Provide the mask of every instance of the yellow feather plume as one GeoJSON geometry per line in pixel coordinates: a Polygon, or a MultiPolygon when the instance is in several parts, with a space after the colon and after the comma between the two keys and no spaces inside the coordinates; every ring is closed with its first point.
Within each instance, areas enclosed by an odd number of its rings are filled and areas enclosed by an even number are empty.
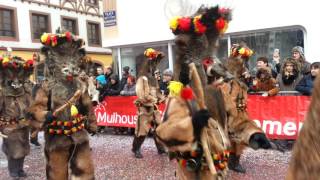
{"type": "Polygon", "coordinates": [[[172,96],[180,96],[181,91],[183,87],[183,84],[181,82],[175,81],[170,81],[169,85],[168,86],[169,91],[170,91],[169,95],[172,96]]]}
{"type": "Polygon", "coordinates": [[[77,115],[78,115],[78,110],[76,106],[72,105],[71,108],[71,116],[73,117],[77,115]]]}
{"type": "Polygon", "coordinates": [[[178,25],[178,20],[180,17],[181,16],[177,16],[173,18],[170,20],[169,26],[170,24],[170,29],[175,30],[177,29],[178,25]]]}
{"type": "Polygon", "coordinates": [[[44,33],[41,37],[41,42],[44,43],[46,42],[49,35],[48,33],[44,33]]]}

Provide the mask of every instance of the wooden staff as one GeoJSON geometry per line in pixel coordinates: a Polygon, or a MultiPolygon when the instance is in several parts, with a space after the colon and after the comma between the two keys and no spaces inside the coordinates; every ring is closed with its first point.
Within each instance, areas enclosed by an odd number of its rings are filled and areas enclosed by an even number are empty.
{"type": "Polygon", "coordinates": [[[190,63],[189,66],[191,74],[191,79],[194,83],[194,90],[197,97],[196,100],[198,104],[200,109],[207,109],[207,108],[205,104],[204,97],[204,92],[202,84],[198,73],[196,67],[194,63],[190,63]]]}
{"type": "Polygon", "coordinates": [[[65,109],[69,107],[73,104],[80,98],[81,94],[81,90],[77,90],[73,96],[64,104],[58,108],[53,112],[53,116],[55,116],[59,113],[65,109]]]}
{"type": "MultiPolygon", "coordinates": [[[[65,109],[69,107],[77,101],[80,97],[82,93],[81,94],[81,90],[77,90],[73,96],[64,104],[58,108],[53,112],[53,116],[55,116],[59,113],[65,109]]],[[[32,138],[36,137],[37,133],[41,130],[40,129],[36,129],[33,133],[32,131],[31,137],[34,137],[32,138]]]]}
{"type": "MultiPolygon", "coordinates": [[[[191,79],[194,83],[194,90],[197,97],[196,99],[200,109],[207,109],[204,99],[204,92],[202,84],[198,72],[194,63],[190,63],[189,66],[191,73],[191,79]]],[[[217,172],[212,159],[210,150],[208,144],[208,134],[207,129],[205,126],[202,130],[201,134],[201,138],[200,140],[203,148],[204,154],[206,160],[211,174],[214,176],[218,173],[217,172]]]]}

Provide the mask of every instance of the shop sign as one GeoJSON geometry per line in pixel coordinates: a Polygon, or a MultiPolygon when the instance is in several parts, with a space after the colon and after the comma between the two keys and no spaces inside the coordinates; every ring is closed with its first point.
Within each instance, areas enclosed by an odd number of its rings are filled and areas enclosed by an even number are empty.
{"type": "Polygon", "coordinates": [[[104,27],[116,26],[117,25],[116,18],[116,11],[107,11],[103,13],[104,17],[104,27]]]}

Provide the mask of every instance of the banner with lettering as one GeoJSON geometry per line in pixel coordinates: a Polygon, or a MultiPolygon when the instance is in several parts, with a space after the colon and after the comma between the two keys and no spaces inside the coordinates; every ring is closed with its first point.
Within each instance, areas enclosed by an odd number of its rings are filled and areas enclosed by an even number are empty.
{"type": "MultiPolygon", "coordinates": [[[[310,101],[310,97],[306,96],[286,96],[264,97],[257,95],[248,95],[248,111],[250,118],[256,122],[256,124],[264,130],[269,138],[276,139],[295,139],[302,126],[310,101]]],[[[97,120],[99,126],[132,127],[134,127],[137,119],[137,110],[134,103],[136,96],[115,96],[113,97],[106,97],[106,99],[95,108],[95,113],[97,120]]],[[[164,104],[158,109],[163,110],[164,108],[164,104]]]]}
{"type": "Polygon", "coordinates": [[[257,95],[249,95],[248,100],[248,109],[249,117],[256,122],[257,125],[262,128],[269,138],[276,139],[296,139],[299,131],[302,127],[310,102],[310,97],[306,96],[284,96],[264,97],[257,95]]]}

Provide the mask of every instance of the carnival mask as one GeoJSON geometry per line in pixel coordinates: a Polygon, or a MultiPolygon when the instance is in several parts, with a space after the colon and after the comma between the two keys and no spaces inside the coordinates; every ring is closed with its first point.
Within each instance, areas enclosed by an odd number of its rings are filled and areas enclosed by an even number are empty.
{"type": "Polygon", "coordinates": [[[22,88],[23,88],[24,84],[28,80],[30,76],[33,72],[33,65],[34,61],[32,60],[24,60],[21,58],[16,56],[10,57],[12,56],[7,56],[3,57],[0,57],[0,73],[2,77],[2,86],[6,89],[15,94],[20,93],[22,88]]]}
{"type": "Polygon", "coordinates": [[[80,74],[81,59],[85,56],[85,52],[83,48],[80,48],[84,45],[84,41],[73,36],[70,32],[68,32],[61,34],[42,34],[41,41],[44,46],[42,47],[41,51],[46,57],[46,64],[49,74],[47,75],[64,81],[71,81],[80,74]]]}

